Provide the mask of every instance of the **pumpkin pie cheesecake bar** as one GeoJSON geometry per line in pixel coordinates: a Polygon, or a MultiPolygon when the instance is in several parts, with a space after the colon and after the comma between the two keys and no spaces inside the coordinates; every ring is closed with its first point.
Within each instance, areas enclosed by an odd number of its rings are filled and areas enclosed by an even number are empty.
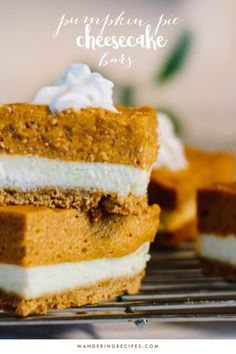
{"type": "Polygon", "coordinates": [[[93,304],[113,298],[124,293],[136,293],[139,289],[149,255],[149,246],[156,234],[159,222],[160,206],[147,206],[147,188],[152,164],[157,158],[157,121],[155,111],[148,107],[135,109],[112,105],[112,83],[96,73],[91,73],[87,65],[71,65],[54,86],[42,88],[30,104],[8,104],[0,106],[0,308],[25,316],[31,313],[44,313],[51,309],[62,309],[67,307],[93,304]]]}
{"type": "Polygon", "coordinates": [[[136,109],[112,105],[110,81],[103,78],[98,74],[90,72],[86,65],[72,65],[55,85],[41,89],[30,104],[6,104],[0,106],[0,205],[28,205],[67,208],[73,208],[86,211],[99,207],[111,213],[130,214],[138,214],[147,208],[147,188],[149,181],[151,167],[157,156],[157,122],[155,110],[148,107],[136,109]]]}
{"type": "Polygon", "coordinates": [[[151,204],[155,202],[160,205],[162,210],[161,214],[160,229],[159,227],[160,236],[157,241],[165,245],[174,246],[183,241],[192,240],[197,236],[197,208],[196,195],[197,189],[202,188],[216,182],[228,182],[233,180],[234,172],[234,157],[228,153],[222,152],[209,152],[199,149],[187,147],[185,151],[188,164],[188,168],[178,171],[169,171],[164,168],[152,172],[151,180],[149,189],[151,204]]]}
{"type": "Polygon", "coordinates": [[[194,239],[197,234],[197,210],[196,195],[197,189],[216,182],[228,182],[233,180],[235,171],[235,160],[232,154],[225,152],[212,152],[190,147],[184,146],[179,138],[175,133],[172,125],[169,119],[162,113],[158,114],[159,120],[159,125],[160,149],[157,161],[153,166],[149,188],[149,204],[158,203],[161,208],[159,235],[157,239],[157,243],[168,246],[177,246],[180,242],[194,239]]]}
{"type": "Polygon", "coordinates": [[[198,204],[198,228],[199,235],[196,241],[196,251],[207,270],[224,276],[230,280],[236,280],[236,182],[231,183],[223,183],[210,186],[210,187],[199,189],[197,198],[198,204]]]}
{"type": "Polygon", "coordinates": [[[25,316],[31,313],[43,313],[51,309],[62,309],[66,307],[77,306],[92,304],[111,299],[126,292],[130,294],[135,293],[139,290],[140,285],[149,256],[148,252],[150,244],[154,239],[158,227],[160,210],[158,206],[151,206],[140,216],[128,215],[103,214],[97,222],[92,222],[88,214],[74,209],[53,209],[44,207],[22,206],[2,206],[0,211],[0,308],[9,311],[14,311],[21,315],[25,316]]]}

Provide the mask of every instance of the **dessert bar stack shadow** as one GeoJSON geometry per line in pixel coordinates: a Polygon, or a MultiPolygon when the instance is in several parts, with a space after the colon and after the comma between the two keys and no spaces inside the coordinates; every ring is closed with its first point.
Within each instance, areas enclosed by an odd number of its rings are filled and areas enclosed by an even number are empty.
{"type": "MultiPolygon", "coordinates": [[[[77,105],[85,91],[78,92],[75,106],[61,107],[53,110],[49,100],[55,87],[45,89],[49,96],[41,102],[30,104],[7,104],[0,107],[0,309],[14,311],[23,316],[33,313],[44,313],[51,309],[61,309],[72,306],[81,306],[111,299],[126,292],[130,294],[135,293],[139,290],[149,256],[149,247],[155,236],[158,228],[160,208],[156,205],[148,206],[147,193],[151,167],[157,156],[157,126],[156,111],[148,107],[137,109],[118,106],[106,110],[109,97],[102,106],[90,104],[80,108],[77,105]]],[[[92,74],[87,66],[72,65],[62,78],[69,85],[62,101],[64,105],[71,88],[76,89],[82,85],[72,86],[83,75],[82,84],[88,79],[92,94],[102,84],[104,89],[95,92],[96,99],[100,93],[102,98],[110,83],[98,74],[92,74]],[[95,79],[97,85],[91,86],[95,79]]],[[[64,94],[64,85],[55,88],[64,94]]]]}

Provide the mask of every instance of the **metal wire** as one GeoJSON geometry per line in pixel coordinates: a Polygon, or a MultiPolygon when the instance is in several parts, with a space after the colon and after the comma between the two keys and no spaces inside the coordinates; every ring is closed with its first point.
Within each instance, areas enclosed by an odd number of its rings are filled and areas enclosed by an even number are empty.
{"type": "Polygon", "coordinates": [[[61,311],[51,311],[44,315],[34,315],[23,318],[11,313],[0,312],[0,325],[6,326],[21,325],[68,324],[91,323],[109,321],[133,321],[139,326],[145,325],[149,321],[170,321],[174,322],[183,321],[236,321],[236,283],[226,281],[222,278],[217,276],[204,274],[200,262],[195,256],[191,246],[189,245],[176,250],[171,250],[152,251],[152,258],[148,265],[146,273],[140,293],[135,295],[124,295],[118,298],[113,302],[106,303],[96,306],[90,306],[79,308],[72,308],[61,311]]]}

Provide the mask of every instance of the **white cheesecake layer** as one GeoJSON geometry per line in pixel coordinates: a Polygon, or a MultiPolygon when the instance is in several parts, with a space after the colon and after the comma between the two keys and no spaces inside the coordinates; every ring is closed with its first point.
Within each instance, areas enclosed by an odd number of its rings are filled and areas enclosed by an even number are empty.
{"type": "Polygon", "coordinates": [[[220,236],[215,235],[211,234],[201,234],[199,239],[198,250],[200,256],[214,260],[228,263],[231,265],[236,266],[236,235],[220,236]]]}
{"type": "Polygon", "coordinates": [[[0,188],[11,188],[15,187],[24,191],[31,190],[37,188],[49,187],[72,188],[80,188],[90,190],[100,190],[106,192],[112,192],[117,193],[121,196],[125,196],[130,193],[134,195],[142,195],[146,193],[147,187],[149,180],[150,172],[128,165],[107,163],[89,162],[70,162],[33,156],[18,156],[0,155],[0,188]]]}
{"type": "Polygon", "coordinates": [[[150,257],[148,253],[150,244],[147,242],[142,245],[134,252],[126,256],[117,258],[106,258],[87,261],[64,263],[55,265],[37,266],[26,268],[19,266],[0,263],[0,288],[5,291],[11,291],[27,299],[45,295],[43,294],[58,292],[73,288],[86,286],[94,284],[99,281],[107,279],[134,275],[139,273],[145,268],[146,264],[150,257]]]}

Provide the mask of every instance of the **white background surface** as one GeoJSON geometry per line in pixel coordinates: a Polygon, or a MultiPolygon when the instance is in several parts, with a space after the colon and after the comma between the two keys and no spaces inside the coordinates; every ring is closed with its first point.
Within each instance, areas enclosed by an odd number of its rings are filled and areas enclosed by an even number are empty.
{"type": "MultiPolygon", "coordinates": [[[[83,26],[73,26],[64,28],[58,38],[54,39],[52,35],[57,25],[59,17],[64,13],[69,16],[80,17],[85,15],[102,17],[109,13],[113,16],[117,16],[123,9],[128,14],[145,19],[149,18],[153,24],[158,16],[163,13],[167,16],[173,14],[183,19],[182,25],[166,28],[161,32],[168,38],[168,46],[158,52],[148,51],[138,48],[132,49],[132,55],[139,60],[130,70],[125,70],[120,64],[112,64],[104,68],[104,73],[117,84],[134,84],[138,90],[138,104],[151,104],[155,106],[166,106],[170,108],[180,116],[184,128],[183,133],[184,140],[188,143],[214,148],[225,148],[236,149],[236,71],[235,67],[236,57],[236,47],[235,43],[236,33],[236,0],[144,0],[102,0],[98,1],[94,0],[20,0],[0,0],[0,39],[1,43],[0,74],[0,102],[30,101],[39,87],[54,82],[56,78],[60,76],[66,66],[72,62],[88,62],[94,69],[98,69],[97,64],[103,50],[89,51],[76,47],[75,38],[82,33],[83,26]],[[187,28],[192,32],[194,39],[193,49],[183,72],[161,87],[156,88],[151,84],[154,75],[165,59],[180,33],[182,28],[187,28]]],[[[116,34],[127,34],[136,32],[136,28],[116,27],[116,34]]],[[[130,53],[130,49],[126,49],[125,53],[130,53]]]]}

